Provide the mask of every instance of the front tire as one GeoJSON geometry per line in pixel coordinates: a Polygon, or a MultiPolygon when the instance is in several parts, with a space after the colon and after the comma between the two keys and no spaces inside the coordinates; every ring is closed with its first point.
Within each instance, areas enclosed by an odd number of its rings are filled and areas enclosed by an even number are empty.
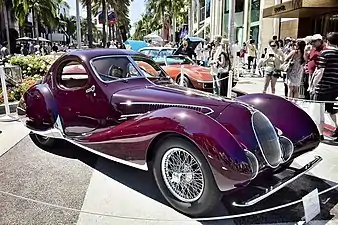
{"type": "Polygon", "coordinates": [[[153,165],[153,173],[158,187],[164,197],[172,207],[181,212],[190,216],[196,217],[205,216],[220,202],[221,194],[216,184],[211,170],[208,163],[203,155],[197,147],[187,140],[177,137],[171,137],[166,139],[157,146],[157,150],[153,165]]]}
{"type": "MultiPolygon", "coordinates": [[[[193,86],[190,81],[186,76],[183,76],[183,85],[184,87],[193,88],[193,86]]],[[[177,80],[177,84],[180,85],[181,83],[182,76],[179,76],[177,80]]]]}
{"type": "Polygon", "coordinates": [[[50,148],[54,147],[56,143],[56,139],[39,135],[34,133],[30,133],[30,136],[32,140],[38,147],[43,148],[50,148]]]}

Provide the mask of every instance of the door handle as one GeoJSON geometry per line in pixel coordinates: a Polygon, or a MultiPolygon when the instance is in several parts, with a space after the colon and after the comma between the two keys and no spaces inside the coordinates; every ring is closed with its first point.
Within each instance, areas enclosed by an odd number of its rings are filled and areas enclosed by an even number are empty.
{"type": "Polygon", "coordinates": [[[86,90],[86,94],[90,93],[91,92],[95,92],[95,85],[92,85],[91,87],[86,90]]]}

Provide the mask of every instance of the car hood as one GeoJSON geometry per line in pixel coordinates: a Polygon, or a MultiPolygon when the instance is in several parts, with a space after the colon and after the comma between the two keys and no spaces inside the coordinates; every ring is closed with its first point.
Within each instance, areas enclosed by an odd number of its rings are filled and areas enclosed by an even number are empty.
{"type": "MultiPolygon", "coordinates": [[[[210,68],[206,68],[201,66],[195,65],[183,65],[183,68],[188,71],[190,71],[187,73],[194,73],[188,75],[194,75],[194,77],[200,79],[198,80],[208,81],[212,81],[212,77],[210,73],[210,68]]],[[[180,70],[181,65],[171,65],[167,67],[172,67],[179,68],[180,70]]]]}
{"type": "Polygon", "coordinates": [[[113,94],[111,101],[113,105],[117,105],[123,102],[131,106],[134,105],[136,109],[132,109],[131,112],[140,112],[140,105],[147,105],[145,112],[167,107],[167,106],[174,107],[179,107],[188,108],[200,111],[203,113],[215,118],[229,105],[235,101],[225,98],[221,97],[208,93],[200,91],[193,89],[182,87],[178,85],[174,84],[166,84],[164,85],[150,85],[145,87],[143,86],[136,86],[121,90],[113,94]],[[149,108],[150,104],[153,108],[149,108]]]}

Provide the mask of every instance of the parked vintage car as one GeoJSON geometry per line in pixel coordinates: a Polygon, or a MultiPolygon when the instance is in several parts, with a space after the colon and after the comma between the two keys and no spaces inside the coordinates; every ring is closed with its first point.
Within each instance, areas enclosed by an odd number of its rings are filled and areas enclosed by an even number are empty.
{"type": "Polygon", "coordinates": [[[148,56],[154,60],[154,61],[160,65],[162,65],[164,64],[164,60],[166,56],[173,55],[173,54],[176,50],[176,48],[166,47],[144,47],[137,51],[148,56]]]}
{"type": "MultiPolygon", "coordinates": [[[[155,62],[139,53],[117,49],[94,49],[69,52],[60,57],[52,66],[42,82],[30,88],[24,95],[18,105],[17,112],[25,126],[31,130],[31,138],[40,147],[51,148],[57,140],[62,139],[98,155],[139,169],[151,171],[162,194],[172,207],[181,212],[191,216],[204,216],[217,205],[221,196],[243,188],[257,188],[257,183],[251,187],[252,182],[261,180],[257,178],[271,179],[273,174],[286,168],[297,157],[316,148],[321,140],[316,126],[310,117],[302,110],[292,103],[278,96],[263,94],[248,94],[235,99],[229,99],[177,85],[155,62]]],[[[317,157],[292,175],[274,186],[258,189],[263,191],[258,195],[232,203],[238,207],[249,207],[263,200],[298,178],[322,160],[317,157]]]]}
{"type": "MultiPolygon", "coordinates": [[[[213,79],[210,72],[210,68],[204,67],[197,64],[193,60],[186,56],[182,55],[173,55],[165,57],[165,65],[161,67],[165,70],[165,71],[176,83],[181,84],[186,87],[193,88],[200,90],[209,92],[213,92],[213,79]],[[184,81],[181,82],[182,76],[184,81]]],[[[232,88],[237,84],[237,79],[233,77],[232,88]]],[[[227,82],[227,80],[224,80],[220,82],[227,82]]]]}

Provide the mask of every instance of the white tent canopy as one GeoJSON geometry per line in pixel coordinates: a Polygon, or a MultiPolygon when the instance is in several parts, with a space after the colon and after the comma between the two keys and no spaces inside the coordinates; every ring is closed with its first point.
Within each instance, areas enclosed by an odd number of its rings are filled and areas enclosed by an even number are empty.
{"type": "MultiPolygon", "coordinates": [[[[51,41],[42,37],[39,37],[39,41],[45,42],[49,42],[51,41]]],[[[36,41],[37,39],[38,38],[34,38],[32,39],[36,41]]]]}
{"type": "Polygon", "coordinates": [[[163,40],[159,35],[155,34],[149,34],[145,36],[144,39],[146,40],[159,41],[163,41],[163,40]]]}

